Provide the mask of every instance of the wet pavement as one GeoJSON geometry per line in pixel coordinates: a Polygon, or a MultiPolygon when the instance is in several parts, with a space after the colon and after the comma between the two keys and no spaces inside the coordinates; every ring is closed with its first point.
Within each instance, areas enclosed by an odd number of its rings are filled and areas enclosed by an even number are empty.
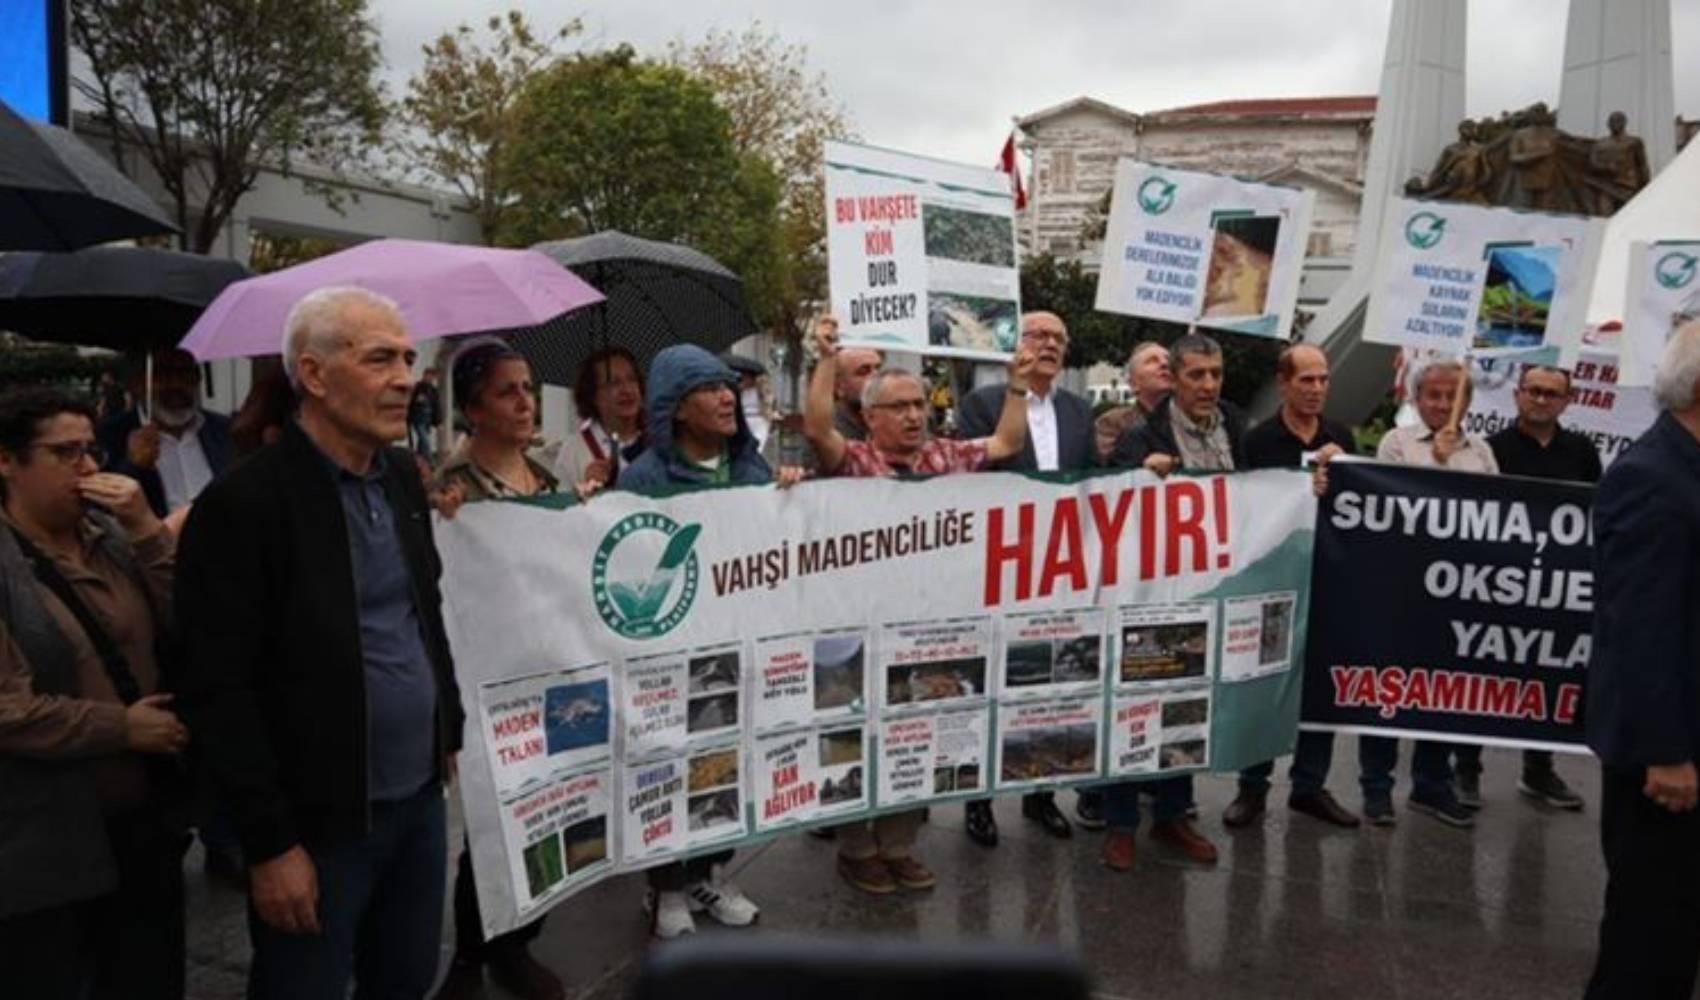
{"type": "MultiPolygon", "coordinates": [[[[1001,846],[988,851],[965,838],[960,806],[936,807],[921,836],[920,854],[939,875],[938,889],[877,899],[857,892],[837,878],[833,843],[797,834],[739,853],[737,882],[764,908],[759,930],[703,929],[708,933],[880,934],[923,940],[989,939],[1054,942],[1078,953],[1103,998],[1303,998],[1345,996],[1417,998],[1579,996],[1591,967],[1604,883],[1597,828],[1598,770],[1591,758],[1560,758],[1559,770],[1589,801],[1588,813],[1559,813],[1531,804],[1515,791],[1519,754],[1489,750],[1477,828],[1459,831],[1400,806],[1397,827],[1339,830],[1285,809],[1286,785],[1277,781],[1262,826],[1227,832],[1219,818],[1235,790],[1229,777],[1199,778],[1200,828],[1222,848],[1220,864],[1206,869],[1187,862],[1141,835],[1135,871],[1112,875],[1097,861],[1100,836],[1077,830],[1071,841],[1055,841],[1020,816],[1018,797],[998,799],[1001,846]]],[[[558,906],[534,949],[537,956],[566,978],[570,997],[609,1000],[627,995],[645,953],[647,922],[640,911],[643,877],[633,874],[602,883],[558,906]]],[[[191,998],[217,1000],[241,997],[248,953],[241,894],[204,876],[196,852],[188,861],[191,998]]],[[[1344,805],[1356,809],[1355,749],[1342,739],[1332,787],[1344,805]]],[[[1073,793],[1060,792],[1058,803],[1072,812],[1073,793]]],[[[1409,744],[1401,755],[1401,797],[1409,744]]],[[[490,1000],[507,997],[492,984],[490,1000]]]]}

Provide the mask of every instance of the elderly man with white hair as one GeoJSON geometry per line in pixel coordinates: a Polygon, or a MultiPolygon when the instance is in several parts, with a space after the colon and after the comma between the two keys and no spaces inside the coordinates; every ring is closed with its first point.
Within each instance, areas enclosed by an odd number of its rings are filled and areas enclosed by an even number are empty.
{"type": "Polygon", "coordinates": [[[1686,1000],[1693,995],[1700,958],[1700,787],[1695,765],[1700,759],[1700,321],[1690,321],[1672,336],[1655,379],[1655,396],[1663,412],[1653,426],[1613,463],[1598,487],[1593,510],[1596,600],[1585,719],[1588,743],[1602,763],[1601,830],[1608,878],[1597,962],[1585,996],[1590,1000],[1686,1000]]]}
{"type": "Polygon", "coordinates": [[[252,957],[247,995],[258,999],[342,997],[353,978],[360,996],[419,999],[430,989],[438,965],[446,871],[444,784],[452,775],[464,718],[441,614],[440,571],[424,487],[410,454],[391,445],[405,438],[415,355],[396,304],[363,288],[337,287],[312,292],[295,306],[286,323],[281,353],[300,408],[280,437],[205,489],[192,510],[178,552],[176,606],[185,639],[183,694],[214,792],[232,813],[249,871],[252,957]]]}

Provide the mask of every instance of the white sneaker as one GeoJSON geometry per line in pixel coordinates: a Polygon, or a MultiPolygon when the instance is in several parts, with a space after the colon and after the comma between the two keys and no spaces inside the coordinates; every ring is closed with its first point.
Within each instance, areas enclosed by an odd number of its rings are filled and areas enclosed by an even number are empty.
{"type": "Polygon", "coordinates": [[[692,910],[696,908],[684,892],[658,892],[651,890],[645,895],[645,911],[651,915],[653,936],[660,939],[673,939],[696,931],[692,910]]]}
{"type": "Polygon", "coordinates": [[[759,908],[732,882],[722,878],[722,869],[716,865],[710,878],[693,884],[686,889],[692,912],[706,911],[719,923],[729,926],[748,926],[756,921],[760,914],[759,908]]]}

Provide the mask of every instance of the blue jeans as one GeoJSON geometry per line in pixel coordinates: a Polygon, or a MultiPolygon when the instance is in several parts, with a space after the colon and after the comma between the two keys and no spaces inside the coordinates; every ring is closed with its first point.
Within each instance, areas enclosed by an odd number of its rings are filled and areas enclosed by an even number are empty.
{"type": "Polygon", "coordinates": [[[394,802],[372,803],[370,832],[361,838],[307,848],[317,869],[320,934],[312,936],[288,935],[265,924],[250,906],[249,922],[254,951],[247,988],[249,1000],[322,1000],[345,997],[350,978],[356,983],[356,1000],[421,1000],[431,988],[438,966],[446,882],[446,813],[441,784],[433,782],[412,797],[394,802]]]}
{"type": "Polygon", "coordinates": [[[1154,797],[1152,812],[1154,823],[1173,822],[1184,818],[1193,801],[1193,778],[1188,775],[1150,781],[1125,781],[1101,787],[1102,796],[1101,811],[1107,827],[1113,830],[1136,830],[1141,819],[1139,799],[1142,790],[1149,790],[1154,797]]]}
{"type": "MultiPolygon", "coordinates": [[[[1289,775],[1294,795],[1313,795],[1323,791],[1331,765],[1334,737],[1331,732],[1299,731],[1289,775]]],[[[1240,790],[1248,792],[1267,792],[1274,767],[1273,760],[1241,770],[1239,778],[1240,790]]]]}
{"type": "MultiPolygon", "coordinates": [[[[1427,740],[1416,740],[1411,760],[1412,798],[1432,802],[1450,802],[1455,796],[1451,783],[1453,776],[1449,758],[1452,744],[1427,740]]],[[[1398,741],[1392,737],[1366,736],[1360,740],[1361,784],[1365,800],[1389,797],[1394,786],[1394,772],[1398,757],[1398,741]]]]}

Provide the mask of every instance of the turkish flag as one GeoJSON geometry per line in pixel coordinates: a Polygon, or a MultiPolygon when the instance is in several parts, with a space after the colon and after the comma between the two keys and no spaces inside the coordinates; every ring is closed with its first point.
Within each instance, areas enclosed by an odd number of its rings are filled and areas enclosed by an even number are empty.
{"type": "Polygon", "coordinates": [[[1015,134],[1012,132],[1006,141],[999,158],[997,169],[1008,175],[1017,210],[1025,209],[1027,202],[1027,197],[1016,152],[1015,134]]]}

